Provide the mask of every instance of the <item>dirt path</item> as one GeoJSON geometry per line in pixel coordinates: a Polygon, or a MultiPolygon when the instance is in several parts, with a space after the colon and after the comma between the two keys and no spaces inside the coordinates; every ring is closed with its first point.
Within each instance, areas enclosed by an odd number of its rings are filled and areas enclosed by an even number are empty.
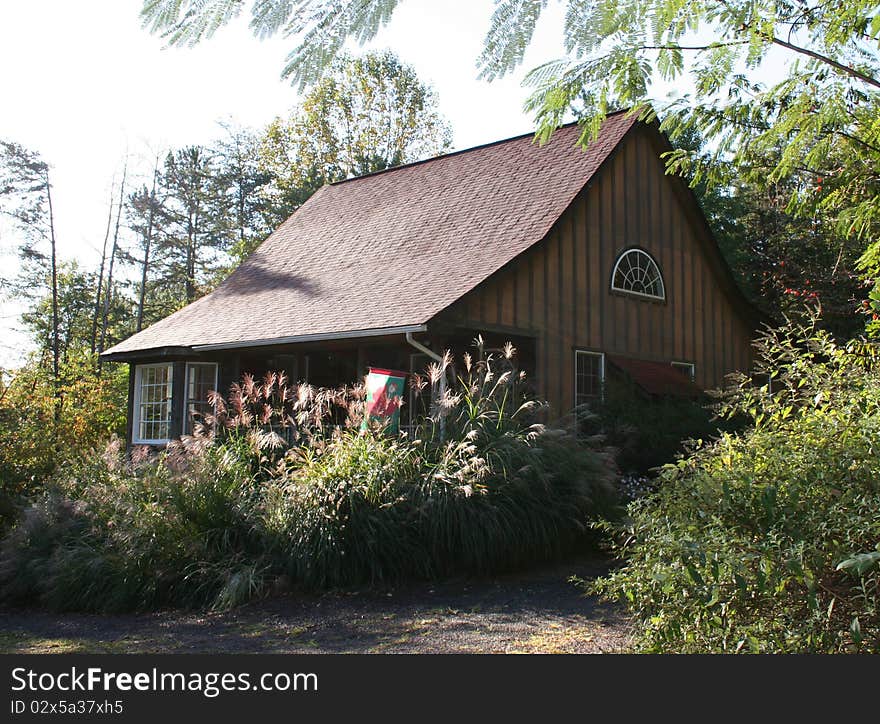
{"type": "Polygon", "coordinates": [[[224,613],[183,613],[175,611],[136,615],[89,615],[10,610],[0,611],[0,653],[99,652],[132,652],[230,653],[235,652],[296,653],[318,652],[335,653],[596,653],[626,649],[631,626],[620,611],[583,595],[568,579],[572,574],[587,579],[605,571],[604,561],[578,560],[548,568],[486,580],[413,585],[386,591],[329,593],[321,596],[294,595],[270,599],[224,613]]]}

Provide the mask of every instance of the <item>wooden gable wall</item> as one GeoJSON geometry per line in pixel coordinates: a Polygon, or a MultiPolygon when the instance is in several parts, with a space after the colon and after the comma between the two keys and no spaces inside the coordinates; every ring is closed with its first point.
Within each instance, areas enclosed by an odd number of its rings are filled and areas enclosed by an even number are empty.
{"type": "Polygon", "coordinates": [[[658,133],[651,128],[632,131],[551,230],[547,237],[465,296],[443,314],[445,320],[473,328],[522,330],[537,336],[536,376],[540,394],[561,414],[571,409],[574,403],[574,350],[579,348],[649,360],[694,362],[697,384],[706,389],[720,385],[728,372],[750,368],[753,325],[720,265],[711,237],[680,180],[666,176],[660,153],[665,149],[658,133]],[[666,288],[666,302],[655,302],[626,296],[609,290],[613,264],[622,250],[634,246],[645,248],[660,264],[666,288]]]}

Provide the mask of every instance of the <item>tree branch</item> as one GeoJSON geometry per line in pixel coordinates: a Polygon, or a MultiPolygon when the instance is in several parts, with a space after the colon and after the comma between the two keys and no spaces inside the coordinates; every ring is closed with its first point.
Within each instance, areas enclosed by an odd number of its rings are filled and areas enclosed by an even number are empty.
{"type": "Polygon", "coordinates": [[[749,44],[747,40],[741,41],[715,42],[709,44],[696,46],[685,46],[676,44],[660,45],[653,46],[649,45],[644,45],[638,47],[642,50],[669,50],[692,51],[703,51],[716,48],[749,44]]]}
{"type": "Polygon", "coordinates": [[[759,32],[771,42],[794,52],[808,56],[833,67],[848,75],[880,89],[880,81],[859,71],[856,69],[842,64],[829,57],[816,52],[809,49],[794,45],[775,36],[769,36],[759,32]]]}

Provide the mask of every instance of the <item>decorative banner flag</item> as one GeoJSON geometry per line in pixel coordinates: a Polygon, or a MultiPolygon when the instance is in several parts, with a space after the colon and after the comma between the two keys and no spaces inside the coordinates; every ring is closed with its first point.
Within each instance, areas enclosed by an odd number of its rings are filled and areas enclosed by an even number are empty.
{"type": "Polygon", "coordinates": [[[402,403],[402,397],[407,373],[399,371],[370,367],[366,380],[366,412],[363,428],[367,428],[367,420],[376,421],[382,423],[386,431],[395,434],[399,431],[400,408],[402,403]]]}

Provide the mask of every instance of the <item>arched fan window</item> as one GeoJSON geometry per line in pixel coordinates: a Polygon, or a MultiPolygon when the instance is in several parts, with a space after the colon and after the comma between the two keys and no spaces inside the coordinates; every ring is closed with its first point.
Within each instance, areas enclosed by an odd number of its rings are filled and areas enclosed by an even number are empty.
{"type": "Polygon", "coordinates": [[[646,252],[640,249],[632,248],[622,253],[617,260],[613,269],[611,285],[612,290],[618,291],[652,299],[665,300],[665,287],[659,267],[653,258],[646,252]]]}

